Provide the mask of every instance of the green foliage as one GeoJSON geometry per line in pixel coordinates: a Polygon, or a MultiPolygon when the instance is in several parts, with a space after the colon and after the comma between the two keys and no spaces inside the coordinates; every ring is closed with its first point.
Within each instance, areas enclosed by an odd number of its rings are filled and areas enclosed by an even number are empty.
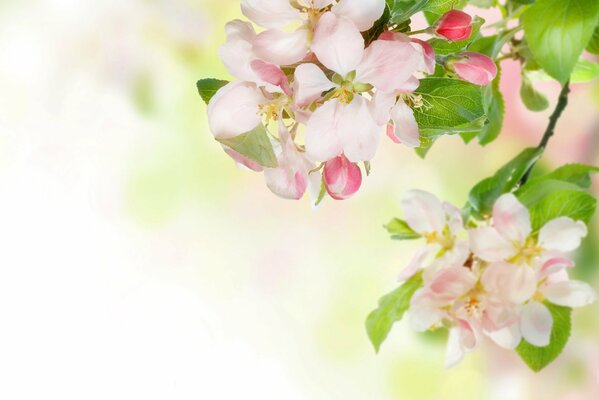
{"type": "Polygon", "coordinates": [[[276,156],[274,152],[273,147],[267,132],[263,125],[260,125],[253,130],[233,138],[225,139],[216,139],[222,144],[232,149],[246,157],[256,162],[264,167],[271,168],[276,168],[278,164],[276,156]]]}
{"type": "Polygon", "coordinates": [[[533,179],[528,182],[516,192],[519,199],[528,207],[530,211],[533,228],[538,229],[551,220],[560,217],[569,217],[575,220],[580,220],[588,224],[595,213],[596,207],[596,199],[584,190],[591,186],[591,174],[599,172],[599,168],[581,164],[567,164],[548,174],[533,179]]]}
{"type": "Polygon", "coordinates": [[[599,24],[595,29],[591,39],[586,49],[589,53],[599,55],[599,24]]]}
{"type": "Polygon", "coordinates": [[[431,45],[435,51],[435,55],[448,55],[460,52],[466,50],[471,43],[478,37],[480,30],[482,26],[485,22],[485,20],[479,17],[474,17],[472,24],[472,32],[471,36],[467,39],[458,41],[449,41],[445,39],[434,39],[427,41],[431,45]]]}
{"type": "Polygon", "coordinates": [[[503,122],[505,113],[505,102],[499,86],[501,75],[501,71],[499,70],[497,75],[491,86],[488,86],[484,89],[488,92],[488,96],[485,96],[485,106],[488,119],[488,123],[483,127],[478,135],[480,144],[484,146],[494,141],[499,135],[503,126],[503,122]]]}
{"type": "Polygon", "coordinates": [[[391,14],[390,22],[393,24],[400,24],[409,19],[413,15],[422,11],[429,14],[440,16],[453,8],[459,8],[464,5],[465,1],[461,0],[386,0],[388,6],[391,14]]]}
{"type": "Polygon", "coordinates": [[[422,96],[424,107],[414,108],[414,114],[420,128],[421,136],[426,137],[435,137],[445,134],[449,134],[479,130],[487,120],[483,102],[483,91],[481,87],[461,80],[446,78],[425,78],[420,81],[420,86],[414,93],[422,96]]]}
{"type": "Polygon", "coordinates": [[[543,111],[549,107],[549,103],[546,97],[535,89],[532,83],[525,73],[522,76],[522,81],[520,91],[520,96],[524,104],[529,110],[537,112],[543,111]]]}
{"type": "Polygon", "coordinates": [[[214,79],[200,79],[196,84],[199,94],[206,104],[208,104],[217,91],[224,86],[230,82],[222,80],[214,79]]]}
{"type": "Polygon", "coordinates": [[[533,164],[538,160],[542,153],[542,150],[537,148],[527,148],[516,157],[501,168],[493,176],[483,180],[473,187],[469,195],[469,204],[472,210],[474,216],[481,217],[489,216],[492,212],[492,209],[495,202],[502,194],[509,192],[516,188],[522,178],[533,164]]]}
{"type": "Polygon", "coordinates": [[[388,223],[384,228],[391,234],[391,238],[397,240],[405,240],[416,239],[421,237],[421,235],[414,231],[409,226],[406,221],[396,218],[388,223]]]}
{"type": "Polygon", "coordinates": [[[380,347],[387,337],[394,323],[400,321],[409,307],[411,298],[416,290],[422,286],[422,278],[420,272],[409,279],[399,287],[379,300],[378,307],[368,315],[366,322],[366,327],[368,335],[377,353],[380,347]]]}
{"type": "Polygon", "coordinates": [[[565,347],[570,336],[571,328],[571,308],[559,306],[549,303],[545,303],[553,318],[553,326],[550,339],[550,345],[543,347],[538,347],[530,344],[523,339],[516,350],[519,355],[528,366],[535,372],[539,372],[558,357],[565,347]]]}
{"type": "Polygon", "coordinates": [[[522,17],[526,40],[537,63],[548,73],[563,84],[567,82],[582,52],[589,43],[597,23],[599,12],[599,3],[595,0],[538,0],[526,11],[522,17]]]}

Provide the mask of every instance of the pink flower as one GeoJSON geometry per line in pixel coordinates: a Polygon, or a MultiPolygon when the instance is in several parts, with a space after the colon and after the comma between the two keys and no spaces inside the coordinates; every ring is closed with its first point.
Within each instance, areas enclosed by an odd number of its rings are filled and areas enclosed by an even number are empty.
{"type": "Polygon", "coordinates": [[[450,10],[440,18],[436,25],[435,33],[440,36],[452,41],[458,41],[467,39],[471,36],[472,30],[472,17],[463,11],[455,10],[450,10]]]}
{"type": "Polygon", "coordinates": [[[282,0],[242,0],[241,6],[244,14],[255,23],[269,29],[257,35],[253,43],[253,50],[257,56],[265,61],[279,65],[291,65],[304,59],[308,53],[310,46],[310,39],[315,28],[319,25],[321,16],[326,13],[328,8],[332,5],[331,12],[352,22],[359,31],[367,31],[383,13],[385,5],[385,0],[342,0],[333,5],[334,0],[300,0],[296,1],[282,0]],[[299,27],[292,32],[283,29],[290,24],[299,22],[299,27]]]}
{"type": "Polygon", "coordinates": [[[310,171],[314,166],[310,161],[305,158],[304,154],[299,152],[287,128],[284,124],[282,120],[279,120],[279,144],[275,143],[275,150],[278,162],[278,168],[265,168],[264,173],[267,186],[273,193],[283,198],[295,200],[301,199],[306,191],[310,182],[310,171]]]}
{"type": "Polygon", "coordinates": [[[448,62],[448,67],[455,72],[458,77],[468,82],[478,85],[487,85],[493,81],[497,74],[497,67],[492,59],[482,54],[473,52],[467,52],[460,54],[456,60],[448,62]]]}
{"type": "Polygon", "coordinates": [[[464,232],[462,217],[459,209],[448,203],[443,203],[435,196],[427,192],[416,190],[412,190],[407,192],[402,202],[405,218],[410,228],[425,238],[426,244],[423,248],[419,249],[412,260],[400,275],[399,280],[406,280],[422,268],[431,268],[452,266],[463,266],[469,255],[468,242],[458,236],[464,232]]]}
{"type": "Polygon", "coordinates": [[[312,48],[318,59],[324,66],[337,74],[331,83],[319,67],[308,64],[301,65],[296,69],[294,85],[297,105],[305,106],[320,98],[323,92],[332,89],[327,95],[327,101],[314,111],[307,124],[306,139],[306,150],[310,158],[315,161],[325,162],[343,153],[352,162],[367,161],[371,159],[377,150],[383,128],[389,119],[388,110],[386,117],[380,118],[376,104],[360,94],[375,88],[379,90],[392,92],[410,79],[418,67],[420,58],[418,53],[410,43],[381,40],[374,41],[368,48],[364,50],[364,42],[359,31],[350,20],[327,11],[321,18],[315,32],[312,48]]]}
{"type": "Polygon", "coordinates": [[[332,198],[338,200],[344,200],[353,196],[360,188],[362,180],[362,175],[361,170],[358,165],[349,161],[344,155],[341,155],[325,163],[323,174],[324,182],[327,191],[332,198]]]}
{"type": "Polygon", "coordinates": [[[527,264],[547,251],[569,252],[578,248],[582,240],[587,234],[587,229],[584,223],[565,217],[561,217],[550,221],[539,230],[538,238],[533,237],[529,211],[518,200],[512,193],[501,196],[496,202],[493,211],[492,226],[473,229],[469,233],[471,250],[480,258],[489,262],[496,262],[506,260],[516,264],[527,264]]]}

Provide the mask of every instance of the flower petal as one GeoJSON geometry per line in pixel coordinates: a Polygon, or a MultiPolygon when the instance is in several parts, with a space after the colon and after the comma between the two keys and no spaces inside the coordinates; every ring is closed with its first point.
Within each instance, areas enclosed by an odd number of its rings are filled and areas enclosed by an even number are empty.
{"type": "Polygon", "coordinates": [[[588,233],[586,225],[580,221],[575,221],[567,217],[560,217],[548,222],[546,225],[542,227],[539,233],[539,245],[550,250],[555,250],[563,252],[569,252],[574,250],[580,246],[581,241],[588,233]]]}
{"type": "Polygon", "coordinates": [[[371,107],[372,114],[375,120],[378,125],[382,126],[386,124],[390,121],[390,110],[395,104],[397,100],[397,94],[390,92],[376,91],[370,103],[371,107]]]}
{"type": "Polygon", "coordinates": [[[535,271],[531,268],[525,265],[521,266],[505,262],[496,262],[489,265],[485,270],[481,278],[481,281],[486,291],[499,298],[504,299],[513,303],[522,303],[530,299],[536,291],[537,287],[537,281],[535,271]]]}
{"type": "Polygon", "coordinates": [[[250,65],[251,61],[255,58],[252,48],[252,43],[257,36],[251,24],[238,20],[229,21],[225,26],[225,30],[227,35],[227,42],[219,48],[219,54],[222,61],[230,74],[241,80],[255,82],[257,77],[250,65]]]}
{"type": "Polygon", "coordinates": [[[355,79],[357,82],[370,84],[380,90],[387,91],[394,91],[400,87],[415,73],[421,60],[418,53],[411,44],[398,41],[376,40],[370,44],[364,53],[364,56],[356,70],[357,74],[355,79]]]}
{"type": "Polygon", "coordinates": [[[513,350],[520,344],[522,337],[519,326],[518,324],[513,324],[491,332],[485,332],[487,336],[493,340],[496,344],[503,348],[513,350]]]}
{"type": "Polygon", "coordinates": [[[408,147],[415,148],[420,146],[420,137],[419,128],[412,109],[403,101],[399,100],[391,110],[390,115],[394,123],[394,135],[398,142],[403,144],[408,147]]]}
{"type": "Polygon", "coordinates": [[[402,282],[407,280],[417,273],[420,269],[426,266],[426,260],[431,254],[434,249],[430,246],[425,246],[418,249],[406,267],[402,270],[398,276],[398,281],[402,282]]]}
{"type": "Polygon", "coordinates": [[[258,106],[266,100],[258,89],[255,84],[246,82],[231,82],[220,89],[211,100],[208,106],[208,120],[210,128],[213,134],[217,139],[234,137],[251,130],[260,124],[261,118],[258,112],[258,106]]]}
{"type": "Polygon", "coordinates": [[[280,28],[300,18],[300,11],[291,6],[289,0],[241,0],[241,10],[246,17],[255,23],[266,28],[280,28]]]}
{"type": "Polygon", "coordinates": [[[300,107],[307,106],[315,100],[321,97],[322,93],[329,90],[334,87],[334,84],[330,81],[319,67],[311,63],[299,65],[295,70],[294,93],[296,105],[300,107]]]}
{"type": "Polygon", "coordinates": [[[338,126],[343,116],[342,108],[346,106],[337,100],[332,100],[326,102],[315,111],[311,116],[307,124],[305,142],[306,152],[309,158],[316,162],[325,162],[333,158],[342,153],[343,147],[338,129],[338,126]]]}
{"type": "Polygon", "coordinates": [[[410,190],[405,195],[401,203],[404,212],[405,218],[411,228],[418,233],[424,234],[442,231],[446,223],[445,219],[445,215],[441,201],[437,197],[430,193],[419,190],[410,190]]]}
{"type": "Polygon", "coordinates": [[[481,227],[469,231],[469,236],[470,246],[475,255],[484,260],[489,262],[502,261],[514,255],[517,251],[513,244],[500,235],[495,228],[489,227],[481,227]]]}
{"type": "Polygon", "coordinates": [[[554,283],[550,283],[541,290],[543,294],[552,303],[563,306],[572,307],[582,307],[594,303],[597,299],[597,295],[591,286],[584,282],[572,280],[573,281],[563,281],[554,283]]]}
{"type": "Polygon", "coordinates": [[[359,31],[351,21],[343,17],[338,17],[330,12],[326,12],[320,19],[315,29],[314,36],[311,47],[320,62],[329,69],[343,76],[356,69],[362,58],[364,51],[364,40],[359,31]]]}
{"type": "Polygon", "coordinates": [[[342,0],[332,8],[332,12],[340,16],[346,17],[353,21],[358,29],[363,32],[371,28],[374,24],[383,14],[385,6],[385,0],[342,0]]]}
{"type": "Polygon", "coordinates": [[[368,161],[373,158],[378,148],[381,139],[383,128],[376,123],[370,109],[370,102],[363,97],[358,95],[352,101],[349,105],[341,108],[342,114],[337,126],[343,145],[343,150],[347,158],[352,162],[368,161]]]}
{"type": "Polygon", "coordinates": [[[532,230],[530,219],[530,214],[527,208],[510,192],[501,196],[496,202],[493,208],[493,225],[498,232],[507,240],[520,243],[524,243],[526,239],[530,234],[532,230]]]}
{"type": "Polygon", "coordinates": [[[544,347],[550,344],[550,337],[553,325],[553,318],[546,306],[538,302],[530,302],[523,306],[520,321],[520,327],[522,335],[527,342],[538,347],[544,347]]]}
{"type": "Polygon", "coordinates": [[[458,364],[464,358],[465,352],[462,347],[460,335],[458,328],[453,328],[449,330],[449,334],[447,344],[445,362],[445,368],[450,368],[458,364]]]}
{"type": "Polygon", "coordinates": [[[267,63],[261,60],[255,60],[250,63],[252,69],[254,70],[261,80],[280,89],[289,96],[293,95],[291,89],[289,86],[289,82],[287,77],[281,69],[275,65],[267,63]]]}
{"type": "Polygon", "coordinates": [[[257,57],[267,62],[278,65],[290,65],[298,62],[304,59],[308,51],[308,31],[302,28],[292,32],[286,32],[276,29],[271,29],[258,34],[253,43],[253,50],[257,57]]]}
{"type": "Polygon", "coordinates": [[[278,168],[273,168],[265,169],[264,174],[267,186],[275,194],[283,198],[297,200],[303,197],[308,185],[308,181],[309,165],[303,160],[284,123],[280,120],[279,125],[279,131],[280,145],[277,150],[278,168]]]}

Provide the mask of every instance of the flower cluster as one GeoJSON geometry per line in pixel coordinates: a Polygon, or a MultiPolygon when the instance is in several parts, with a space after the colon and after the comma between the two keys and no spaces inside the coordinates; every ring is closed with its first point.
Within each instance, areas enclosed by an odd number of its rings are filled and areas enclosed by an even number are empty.
{"type": "MultiPolygon", "coordinates": [[[[319,192],[322,184],[333,199],[346,199],[358,191],[362,181],[361,163],[367,163],[374,157],[384,132],[395,142],[411,147],[420,146],[419,128],[413,110],[427,107],[420,96],[412,93],[419,87],[419,78],[435,72],[436,62],[433,47],[428,43],[386,27],[373,40],[366,33],[384,13],[386,0],[242,0],[241,7],[244,15],[263,29],[259,34],[251,23],[235,19],[226,25],[227,41],[220,49],[220,56],[227,69],[237,80],[223,87],[212,97],[208,108],[209,126],[217,140],[227,142],[262,126],[271,131],[268,136],[276,157],[276,166],[267,166],[224,143],[223,148],[235,161],[254,171],[264,171],[267,185],[274,193],[284,198],[300,199],[309,188],[316,187],[311,192],[319,192]]],[[[496,75],[496,65],[488,57],[475,53],[463,53],[444,65],[451,74],[479,85],[488,84],[496,75]]],[[[461,40],[471,35],[471,17],[460,11],[451,11],[425,32],[450,40],[461,40]]]]}
{"type": "Polygon", "coordinates": [[[568,271],[575,264],[567,254],[577,248],[588,232],[585,224],[566,217],[560,217],[550,221],[537,231],[532,231],[530,211],[511,193],[502,195],[494,205],[492,218],[479,226],[465,225],[459,209],[447,203],[442,203],[434,195],[420,191],[410,191],[402,202],[407,225],[426,240],[426,245],[418,251],[413,260],[402,273],[400,279],[405,280],[421,272],[423,284],[411,298],[409,313],[412,327],[419,332],[445,327],[450,328],[446,360],[448,367],[456,364],[486,336],[503,348],[515,349],[523,339],[534,346],[543,347],[550,343],[553,319],[546,303],[570,307],[581,307],[596,301],[596,294],[587,283],[568,279],[568,271]]]}

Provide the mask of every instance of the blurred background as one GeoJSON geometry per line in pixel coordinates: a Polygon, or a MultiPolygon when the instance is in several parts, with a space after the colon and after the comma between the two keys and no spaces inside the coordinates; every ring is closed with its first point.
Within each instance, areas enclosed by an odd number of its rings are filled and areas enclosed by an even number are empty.
{"type": "MultiPolygon", "coordinates": [[[[421,188],[461,206],[471,185],[492,173],[525,146],[535,145],[544,131],[549,113],[530,113],[518,97],[520,78],[517,64],[504,62],[503,88],[507,99],[507,118],[501,138],[483,150],[476,142],[466,146],[456,137],[441,138],[424,161],[409,149],[384,141],[360,193],[348,202],[327,200],[315,211],[308,201],[281,201],[266,189],[261,175],[237,169],[207,130],[206,108],[196,92],[195,80],[206,77],[230,78],[218,60],[217,47],[224,42],[224,23],[241,16],[238,0],[4,0],[0,2],[0,334],[0,397],[4,399],[445,399],[555,399],[599,399],[599,304],[575,312],[572,339],[560,359],[538,375],[529,371],[515,354],[487,344],[454,369],[444,370],[444,340],[414,334],[406,323],[398,324],[377,356],[365,335],[364,320],[380,296],[396,287],[396,277],[418,244],[391,242],[381,225],[401,213],[398,203],[406,189],[421,188]]],[[[577,86],[543,162],[546,169],[567,162],[599,163],[599,82],[577,86]]],[[[598,223],[580,253],[576,274],[599,287],[598,223]]],[[[548,82],[539,87],[554,103],[560,88],[548,82]]]]}

